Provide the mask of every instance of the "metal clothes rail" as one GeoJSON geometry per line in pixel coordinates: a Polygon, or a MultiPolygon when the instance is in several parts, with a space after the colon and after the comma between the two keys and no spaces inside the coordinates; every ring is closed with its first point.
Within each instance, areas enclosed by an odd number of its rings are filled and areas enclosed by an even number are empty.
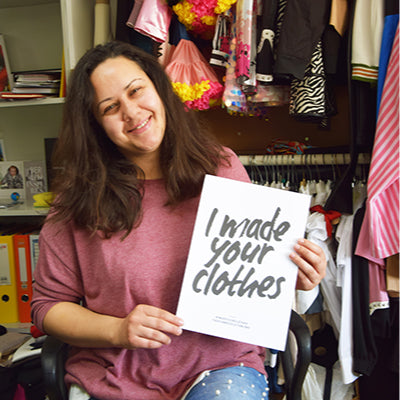
{"type": "MultiPolygon", "coordinates": [[[[306,166],[319,165],[345,165],[350,163],[351,157],[349,153],[340,153],[330,154],[297,154],[293,155],[287,154],[271,155],[267,154],[263,155],[240,155],[239,158],[243,165],[247,166],[262,165],[286,166],[291,165],[302,165],[306,166]]],[[[360,164],[370,164],[370,155],[366,153],[359,153],[357,163],[360,164]]]]}

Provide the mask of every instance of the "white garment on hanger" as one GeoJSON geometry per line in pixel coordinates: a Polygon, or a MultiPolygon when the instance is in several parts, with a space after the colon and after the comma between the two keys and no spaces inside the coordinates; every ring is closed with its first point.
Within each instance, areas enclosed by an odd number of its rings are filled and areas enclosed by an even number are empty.
{"type": "Polygon", "coordinates": [[[324,252],[327,260],[327,268],[325,277],[320,284],[321,290],[324,297],[324,302],[332,318],[332,325],[336,338],[339,338],[340,326],[341,304],[341,290],[336,286],[337,278],[337,269],[336,264],[329,248],[329,239],[326,228],[326,224],[324,215],[315,211],[308,218],[306,227],[307,239],[319,245],[324,252]]]}
{"type": "Polygon", "coordinates": [[[343,382],[347,384],[356,380],[360,374],[353,374],[353,330],[352,287],[352,245],[353,225],[354,215],[342,215],[339,225],[336,232],[336,238],[339,243],[336,260],[338,271],[338,285],[341,289],[342,294],[341,299],[341,309],[340,332],[338,350],[339,358],[341,362],[343,382]]]}

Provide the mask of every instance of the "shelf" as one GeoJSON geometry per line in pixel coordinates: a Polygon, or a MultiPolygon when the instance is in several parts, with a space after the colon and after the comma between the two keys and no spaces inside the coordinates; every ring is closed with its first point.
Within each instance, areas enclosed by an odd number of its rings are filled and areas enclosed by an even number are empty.
{"type": "Polygon", "coordinates": [[[0,101],[0,108],[13,107],[30,106],[39,106],[55,104],[61,104],[65,102],[65,98],[56,97],[54,98],[40,98],[36,99],[28,100],[0,101]]]}
{"type": "Polygon", "coordinates": [[[49,209],[45,208],[36,208],[32,206],[29,206],[25,204],[20,204],[22,205],[16,205],[12,207],[1,209],[0,210],[0,216],[46,216],[48,213],[49,209]]]}
{"type": "Polygon", "coordinates": [[[9,8],[22,7],[35,5],[46,4],[57,3],[60,1],[58,0],[1,0],[0,3],[0,8],[9,8]]]}

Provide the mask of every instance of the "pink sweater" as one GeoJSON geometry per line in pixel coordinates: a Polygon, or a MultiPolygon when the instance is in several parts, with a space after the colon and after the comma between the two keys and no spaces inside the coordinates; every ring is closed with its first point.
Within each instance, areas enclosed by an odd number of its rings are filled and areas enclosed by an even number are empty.
{"type": "MultiPolygon", "coordinates": [[[[99,236],[91,237],[85,231],[76,229],[72,224],[61,225],[45,224],[40,234],[40,254],[35,276],[34,295],[32,305],[34,323],[39,329],[43,329],[42,322],[45,315],[52,306],[61,301],[81,302],[90,309],[98,313],[124,317],[139,304],[150,304],[175,313],[199,200],[195,198],[185,202],[172,211],[164,206],[167,197],[162,180],[145,181],[145,193],[143,201],[143,222],[121,243],[119,234],[108,240],[101,240],[99,236]]],[[[73,348],[67,364],[66,382],[79,384],[92,396],[103,399],[146,400],[175,400],[180,398],[199,373],[204,371],[243,364],[263,372],[264,349],[251,345],[200,334],[185,330],[181,337],[173,337],[171,344],[156,350],[141,349],[131,350],[116,348],[97,349],[83,348],[73,348]]],[[[244,181],[249,180],[246,172],[236,155],[231,156],[232,168],[221,167],[217,175],[244,181]]]]}

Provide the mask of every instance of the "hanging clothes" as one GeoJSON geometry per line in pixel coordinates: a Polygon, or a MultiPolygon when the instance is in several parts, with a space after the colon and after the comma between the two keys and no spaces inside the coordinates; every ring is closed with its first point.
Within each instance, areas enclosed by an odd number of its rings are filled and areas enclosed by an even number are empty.
{"type": "Polygon", "coordinates": [[[251,94],[256,91],[256,67],[255,63],[256,55],[256,24],[257,0],[238,0],[236,7],[236,35],[237,39],[236,46],[236,67],[235,65],[236,79],[241,86],[244,93],[251,94]]]}
{"type": "Polygon", "coordinates": [[[353,42],[351,59],[352,69],[352,78],[369,82],[376,82],[378,78],[378,72],[380,49],[382,38],[382,34],[384,23],[384,1],[367,0],[357,1],[355,7],[353,29],[352,35],[353,37],[353,42]]]}
{"type": "Polygon", "coordinates": [[[326,226],[326,221],[324,215],[317,212],[315,212],[310,214],[307,220],[306,231],[306,238],[319,245],[324,251],[327,263],[326,277],[320,282],[320,288],[323,295],[325,304],[331,318],[330,324],[334,330],[336,338],[339,338],[340,332],[341,304],[341,293],[336,284],[337,280],[337,268],[332,246],[332,238],[329,238],[326,226]]]}
{"type": "Polygon", "coordinates": [[[273,80],[274,50],[274,42],[277,22],[278,8],[278,4],[279,0],[264,0],[262,3],[262,12],[258,29],[256,65],[256,79],[261,83],[266,83],[274,81],[273,80]]]}
{"type": "Polygon", "coordinates": [[[397,0],[385,0],[385,11],[384,26],[382,35],[382,39],[380,52],[379,65],[378,75],[377,96],[377,103],[376,116],[378,119],[378,115],[380,106],[381,97],[385,79],[391,51],[396,32],[397,27],[399,20],[399,5],[397,0]]]}
{"type": "Polygon", "coordinates": [[[376,365],[378,353],[373,333],[370,315],[369,298],[369,275],[368,260],[354,253],[358,239],[360,229],[365,213],[365,203],[356,213],[354,219],[353,227],[352,254],[352,277],[353,331],[353,371],[363,375],[370,375],[376,365]]]}
{"type": "Polygon", "coordinates": [[[221,67],[226,67],[229,54],[229,43],[231,39],[232,19],[232,14],[230,9],[222,14],[218,15],[216,26],[212,43],[212,49],[210,61],[210,64],[221,67]]]}
{"type": "Polygon", "coordinates": [[[236,64],[237,30],[237,21],[236,14],[232,14],[232,25],[231,30],[232,30],[230,43],[229,54],[227,61],[226,68],[225,83],[222,101],[228,112],[229,113],[247,113],[248,109],[245,95],[236,79],[236,64]]]}
{"type": "Polygon", "coordinates": [[[133,28],[138,32],[151,38],[155,41],[161,43],[167,41],[169,28],[171,22],[172,12],[164,0],[142,0],[140,7],[137,7],[137,0],[135,0],[135,4],[132,10],[132,12],[127,22],[127,25],[133,28]]]}
{"type": "Polygon", "coordinates": [[[341,309],[340,332],[338,351],[341,364],[342,379],[345,384],[353,382],[359,377],[359,374],[355,373],[353,369],[353,324],[352,275],[353,234],[354,215],[362,206],[366,197],[366,186],[357,185],[354,190],[358,192],[355,197],[353,214],[349,215],[343,215],[337,228],[335,235],[338,245],[336,253],[337,275],[337,285],[341,291],[341,309]]]}
{"type": "Polygon", "coordinates": [[[347,50],[350,55],[346,56],[347,64],[347,85],[349,90],[350,118],[350,127],[351,135],[350,146],[351,162],[346,171],[336,183],[326,204],[326,209],[332,209],[351,214],[353,210],[351,190],[359,152],[369,152],[372,150],[376,120],[375,116],[376,108],[376,88],[367,82],[352,79],[351,72],[351,49],[355,46],[352,35],[354,22],[355,7],[358,1],[349,2],[349,30],[347,50]]]}
{"type": "Polygon", "coordinates": [[[321,0],[317,2],[313,2],[308,0],[289,0],[286,5],[281,30],[277,47],[276,59],[274,69],[274,74],[287,75],[291,75],[298,79],[303,79],[305,71],[311,59],[312,54],[316,47],[320,39],[329,19],[330,5],[330,0],[321,0]]]}
{"type": "Polygon", "coordinates": [[[400,252],[399,222],[399,170],[400,166],[399,135],[399,27],[397,27],[396,35],[391,54],[381,101],[373,152],[368,180],[368,196],[366,214],[362,226],[355,253],[368,259],[383,259],[400,252]]]}
{"type": "MultiPolygon", "coordinates": [[[[133,7],[131,4],[131,10],[127,18],[125,17],[125,26],[129,28],[127,35],[128,36],[127,41],[136,46],[140,48],[150,54],[153,54],[153,39],[147,35],[144,34],[134,29],[136,21],[142,7],[144,0],[134,0],[133,7]]],[[[120,37],[120,40],[126,39],[121,37],[120,37]]]]}
{"type": "Polygon", "coordinates": [[[299,119],[310,121],[321,120],[327,116],[325,89],[326,79],[325,75],[321,41],[319,41],[312,55],[310,62],[305,70],[303,79],[293,78],[291,84],[289,111],[289,115],[299,119]]]}

